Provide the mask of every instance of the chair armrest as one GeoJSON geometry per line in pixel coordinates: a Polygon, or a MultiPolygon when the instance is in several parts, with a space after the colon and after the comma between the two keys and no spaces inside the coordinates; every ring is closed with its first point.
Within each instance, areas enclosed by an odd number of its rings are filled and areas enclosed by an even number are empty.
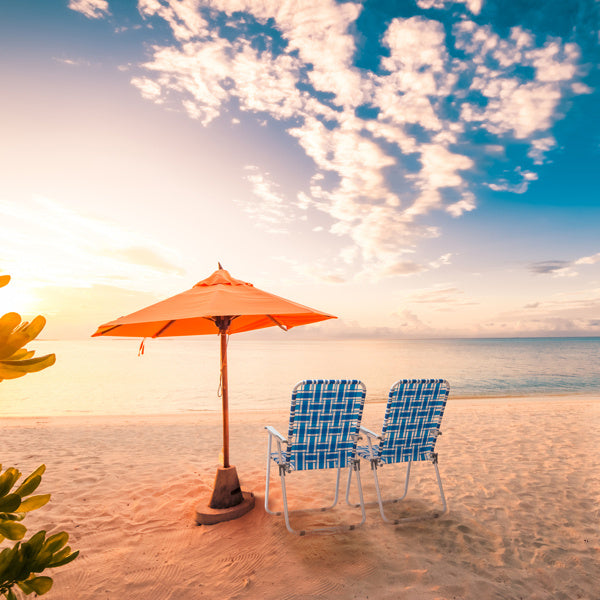
{"type": "Polygon", "coordinates": [[[268,432],[270,435],[275,437],[281,442],[287,443],[287,442],[286,438],[277,431],[274,427],[270,426],[265,426],[265,428],[268,432]]]}
{"type": "Polygon", "coordinates": [[[381,439],[381,436],[361,425],[360,427],[360,431],[370,437],[378,439],[381,439]]]}

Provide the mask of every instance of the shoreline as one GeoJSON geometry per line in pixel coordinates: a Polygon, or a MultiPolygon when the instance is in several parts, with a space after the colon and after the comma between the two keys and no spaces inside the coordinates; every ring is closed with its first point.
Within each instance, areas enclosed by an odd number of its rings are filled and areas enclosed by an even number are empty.
{"type": "MultiPolygon", "coordinates": [[[[0,415],[0,423],[7,425],[40,421],[57,423],[62,422],[82,422],[91,421],[99,423],[103,421],[117,421],[125,419],[156,420],[167,419],[175,421],[180,420],[184,421],[196,417],[221,416],[221,409],[198,409],[174,412],[132,413],[113,414],[91,413],[34,415],[0,415]]],[[[484,396],[450,397],[448,401],[449,406],[455,403],[481,405],[502,405],[509,402],[523,405],[545,403],[573,404],[578,403],[600,403],[600,394],[582,394],[566,393],[562,394],[531,396],[484,396]]],[[[229,405],[229,415],[254,415],[278,413],[289,414],[289,403],[286,407],[270,408],[237,409],[229,405]]],[[[387,398],[379,400],[367,400],[364,407],[385,405],[387,398]]]]}

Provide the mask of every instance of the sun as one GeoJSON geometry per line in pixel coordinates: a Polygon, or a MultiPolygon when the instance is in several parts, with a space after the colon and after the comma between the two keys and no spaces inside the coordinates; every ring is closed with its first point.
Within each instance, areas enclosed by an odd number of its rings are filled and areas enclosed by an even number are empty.
{"type": "MultiPolygon", "coordinates": [[[[27,315],[34,314],[38,303],[38,299],[36,295],[32,290],[20,285],[14,283],[14,281],[10,281],[7,285],[0,287],[0,316],[10,312],[16,312],[22,315],[27,315]]],[[[0,285],[5,281],[2,274],[0,276],[0,285]]]]}

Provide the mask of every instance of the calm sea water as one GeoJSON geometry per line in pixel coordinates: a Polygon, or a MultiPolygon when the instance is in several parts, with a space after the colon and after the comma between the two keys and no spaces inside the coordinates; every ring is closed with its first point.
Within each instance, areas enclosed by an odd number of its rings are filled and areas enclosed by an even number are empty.
{"type": "MultiPolygon", "coordinates": [[[[288,408],[292,388],[297,381],[307,378],[360,378],[367,385],[367,401],[385,401],[390,385],[399,378],[442,377],[451,383],[451,399],[478,397],[569,395],[600,395],[600,338],[417,340],[338,341],[254,340],[240,335],[231,337],[229,343],[229,400],[231,409],[288,408]]],[[[212,337],[147,340],[145,355],[138,357],[139,339],[93,339],[77,341],[38,341],[27,346],[40,354],[55,352],[57,363],[45,371],[0,384],[0,416],[115,415],[153,414],[220,410],[219,385],[219,341],[212,337]]]]}

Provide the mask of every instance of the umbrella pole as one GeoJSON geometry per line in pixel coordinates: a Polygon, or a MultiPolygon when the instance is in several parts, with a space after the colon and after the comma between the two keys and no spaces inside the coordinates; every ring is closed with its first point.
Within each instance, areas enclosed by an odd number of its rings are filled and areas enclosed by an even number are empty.
{"type": "Polygon", "coordinates": [[[228,386],[227,363],[227,332],[221,329],[220,334],[220,345],[221,367],[222,399],[223,423],[223,465],[226,469],[230,466],[229,459],[229,425],[228,402],[228,386]]]}
{"type": "Polygon", "coordinates": [[[198,524],[209,525],[228,520],[238,518],[253,508],[255,503],[254,495],[250,492],[245,492],[241,490],[236,468],[229,463],[229,425],[228,402],[227,357],[227,336],[230,318],[224,318],[218,322],[220,336],[221,384],[223,415],[223,466],[218,467],[211,497],[208,506],[201,505],[196,508],[196,520],[198,524]]]}

